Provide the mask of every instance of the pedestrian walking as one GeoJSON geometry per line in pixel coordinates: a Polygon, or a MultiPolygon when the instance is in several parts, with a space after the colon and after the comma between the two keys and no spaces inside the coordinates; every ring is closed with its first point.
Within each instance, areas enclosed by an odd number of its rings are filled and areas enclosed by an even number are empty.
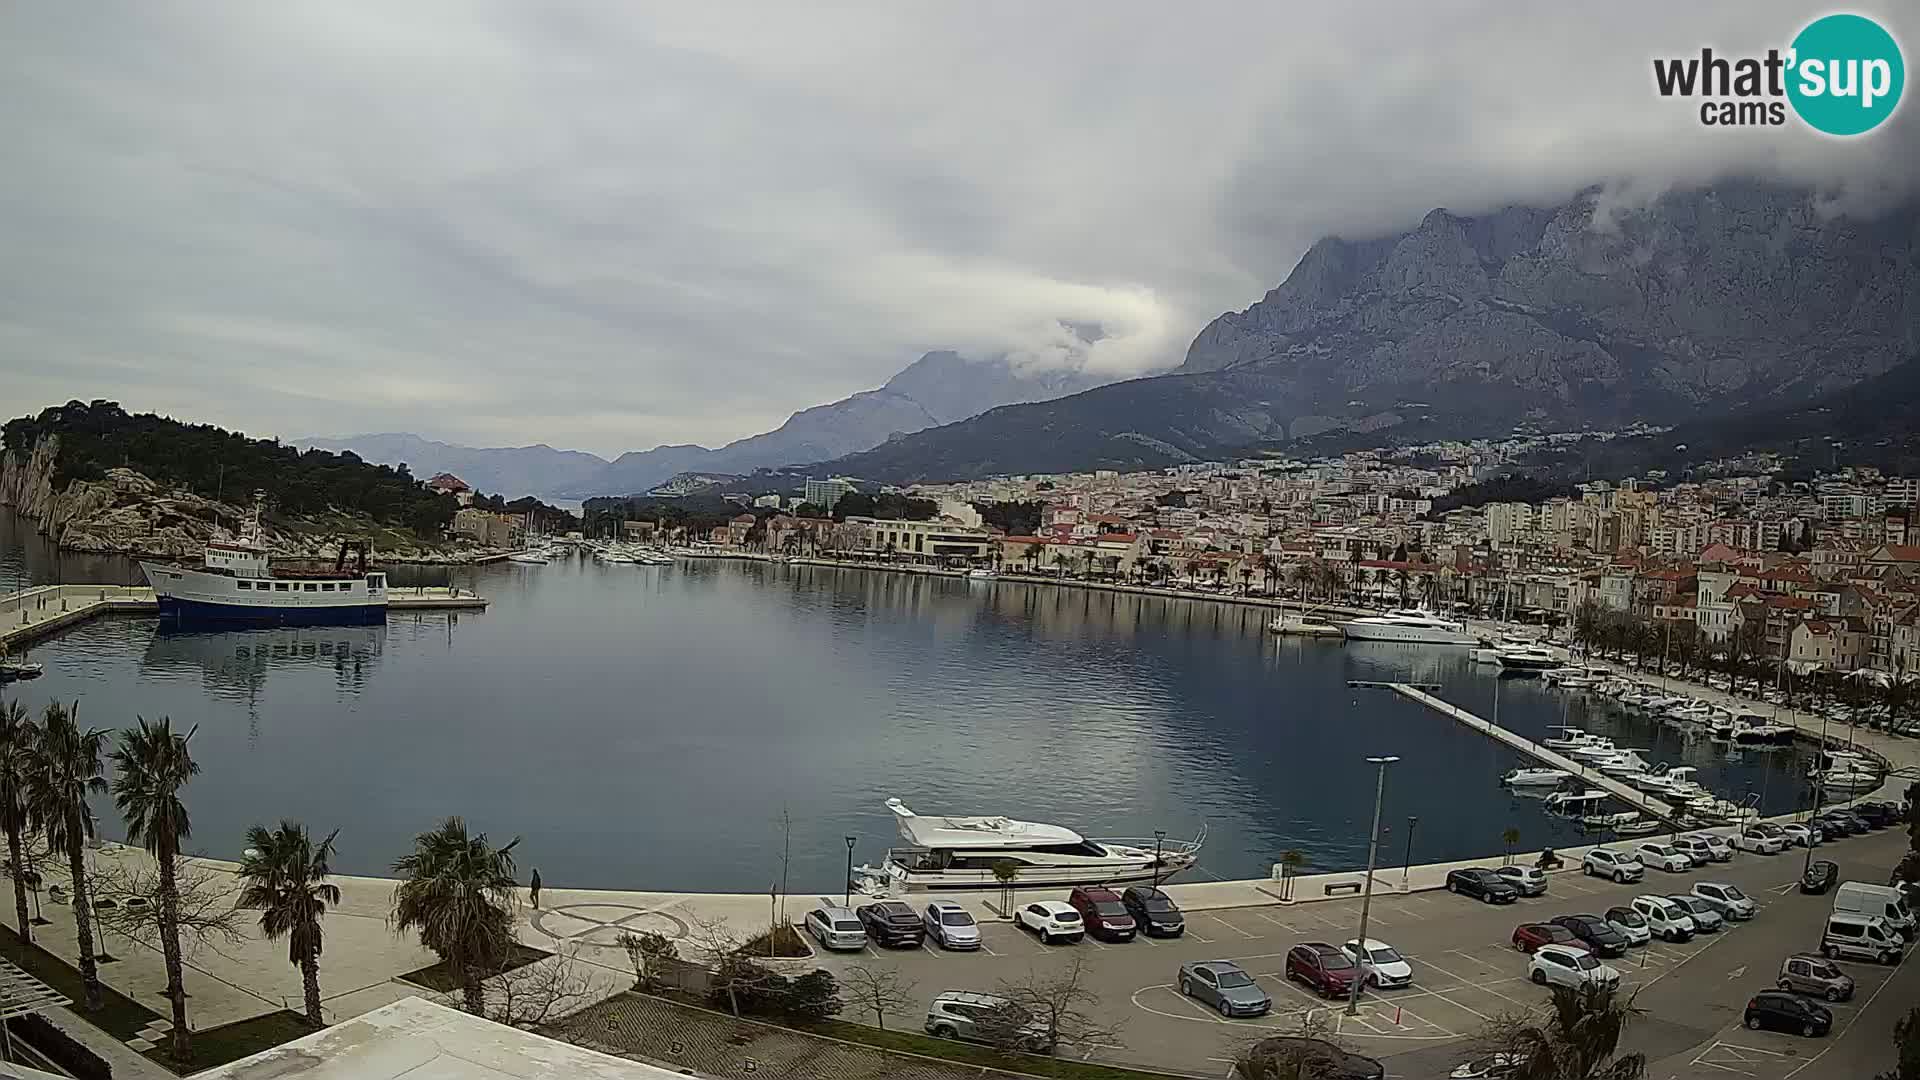
{"type": "Polygon", "coordinates": [[[540,894],[542,886],[541,875],[536,867],[531,871],[530,882],[530,894],[532,906],[537,910],[540,906],[540,894]]]}

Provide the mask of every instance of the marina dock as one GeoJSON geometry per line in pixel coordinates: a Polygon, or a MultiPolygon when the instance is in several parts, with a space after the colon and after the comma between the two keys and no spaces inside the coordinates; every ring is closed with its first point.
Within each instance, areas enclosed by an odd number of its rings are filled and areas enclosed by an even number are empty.
{"type": "Polygon", "coordinates": [[[1673,821],[1676,811],[1672,806],[1584,764],[1440,699],[1412,684],[1394,683],[1389,685],[1396,693],[1452,718],[1471,729],[1496,740],[1548,766],[1566,771],[1586,784],[1604,791],[1647,816],[1669,822],[1673,821]]]}
{"type": "MultiPolygon", "coordinates": [[[[152,614],[159,609],[153,590],[146,586],[72,584],[39,586],[0,597],[0,641],[12,649],[94,617],[110,614],[152,614]]],[[[454,610],[484,610],[490,601],[469,591],[442,587],[394,587],[389,590],[389,611],[454,610]]]]}

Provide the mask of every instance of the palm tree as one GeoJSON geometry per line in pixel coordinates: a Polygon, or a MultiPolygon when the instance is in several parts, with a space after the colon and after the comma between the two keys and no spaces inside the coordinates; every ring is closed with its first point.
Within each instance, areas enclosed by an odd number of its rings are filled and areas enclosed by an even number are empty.
{"type": "Polygon", "coordinates": [[[1304,602],[1308,597],[1309,588],[1316,582],[1318,576],[1312,564],[1305,562],[1295,563],[1288,574],[1288,578],[1299,590],[1300,597],[1304,602]]]}
{"type": "Polygon", "coordinates": [[[1614,1056],[1628,1021],[1638,1012],[1630,997],[1622,999],[1611,989],[1554,987],[1550,1009],[1543,1018],[1522,1017],[1493,1022],[1482,1040],[1489,1050],[1506,1053],[1520,1064],[1515,1076],[1578,1080],[1640,1080],[1646,1075],[1647,1057],[1640,1053],[1614,1056]]]}
{"type": "Polygon", "coordinates": [[[88,796],[107,792],[107,784],[101,774],[107,732],[101,729],[80,730],[76,724],[77,707],[48,703],[35,741],[26,800],[30,823],[45,835],[51,848],[66,852],[72,884],[72,907],[75,918],[79,965],[87,1010],[98,1010],[103,1003],[96,959],[83,844],[92,837],[92,819],[87,806],[88,796]]]}
{"type": "Polygon", "coordinates": [[[405,876],[394,892],[391,920],[398,930],[416,930],[423,945],[441,957],[461,983],[464,1007],[474,1015],[485,1015],[481,979],[504,965],[512,945],[513,900],[517,886],[512,852],[520,838],[495,849],[484,834],[470,835],[462,818],[450,817],[435,830],[416,836],[413,851],[394,862],[393,869],[405,876]]]}
{"type": "Polygon", "coordinates": [[[238,905],[261,910],[259,925],[268,941],[289,938],[289,959],[302,973],[307,1018],[316,1028],[323,1025],[318,970],[323,943],[321,920],[328,906],[340,903],[340,889],[328,880],[336,830],[315,846],[303,824],[285,819],[273,832],[258,824],[248,830],[245,841],[250,852],[243,860],[239,875],[244,883],[238,905]]]}
{"type": "Polygon", "coordinates": [[[1405,608],[1409,600],[1410,584],[1410,573],[1406,566],[1400,566],[1392,572],[1397,586],[1400,605],[1405,608]]]}
{"type": "Polygon", "coordinates": [[[1517,827],[1510,826],[1502,833],[1502,839],[1506,849],[1506,863],[1510,865],[1512,861],[1513,848],[1520,842],[1521,834],[1517,827]]]}
{"type": "Polygon", "coordinates": [[[179,894],[175,871],[180,842],[191,835],[189,814],[179,798],[180,791],[200,769],[187,750],[194,728],[183,735],[176,733],[165,715],[154,723],[139,717],[135,728],[120,732],[119,745],[112,754],[117,772],[112,786],[114,801],[126,824],[129,840],[142,844],[159,862],[159,929],[167,982],[166,994],[172,1005],[171,1055],[177,1062],[189,1059],[189,1038],[179,934],[179,894]]]}
{"type": "Polygon", "coordinates": [[[1064,551],[1055,553],[1053,557],[1052,562],[1060,572],[1059,577],[1064,578],[1067,570],[1070,566],[1073,560],[1072,556],[1064,551]]]}
{"type": "Polygon", "coordinates": [[[28,792],[35,730],[27,710],[19,702],[0,703],[0,827],[5,831],[16,900],[17,923],[22,941],[32,943],[32,931],[27,898],[27,870],[23,852],[22,833],[27,827],[25,797],[28,792]]]}

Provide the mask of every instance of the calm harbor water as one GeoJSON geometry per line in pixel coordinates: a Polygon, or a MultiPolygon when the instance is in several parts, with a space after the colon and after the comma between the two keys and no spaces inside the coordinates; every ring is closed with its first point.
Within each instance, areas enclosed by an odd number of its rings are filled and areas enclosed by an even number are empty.
{"type": "MultiPolygon", "coordinates": [[[[1209,826],[1200,877],[1264,877],[1284,850],[1301,849],[1313,870],[1362,865],[1374,783],[1366,755],[1399,754],[1386,784],[1384,865],[1405,859],[1409,816],[1417,863],[1497,853],[1506,828],[1518,828],[1523,850],[1580,842],[1576,828],[1496,785],[1515,754],[1389,692],[1348,689],[1347,679],[1436,681],[1447,699],[1535,735],[1564,719],[1700,768],[1709,788],[1784,812],[1806,799],[1797,752],[1726,753],[1527,680],[1497,680],[1455,649],[1274,639],[1261,609],[1063,588],[751,563],[685,561],[670,567],[606,566],[571,558],[538,568],[512,565],[414,573],[422,581],[470,586],[495,600],[487,613],[395,613],[385,626],[181,633],[148,618],[98,619],[32,649],[49,674],[4,691],[35,709],[50,699],[78,700],[84,722],[112,728],[160,714],[199,728],[192,746],[204,769],[186,793],[199,850],[233,858],[248,824],[291,817],[340,834],[340,871],[381,874],[417,832],[454,813],[501,838],[521,834],[523,859],[551,886],[708,891],[763,891],[781,875],[782,811],[790,815],[792,886],[837,890],[851,834],[858,861],[875,860],[896,838],[882,800],[896,794],[921,813],[1001,813],[1073,826],[1097,837],[1188,837],[1209,826]]],[[[58,556],[0,512],[0,592],[43,581],[138,581],[125,560],[58,556]]],[[[100,802],[104,831],[118,835],[111,804],[100,802]]]]}

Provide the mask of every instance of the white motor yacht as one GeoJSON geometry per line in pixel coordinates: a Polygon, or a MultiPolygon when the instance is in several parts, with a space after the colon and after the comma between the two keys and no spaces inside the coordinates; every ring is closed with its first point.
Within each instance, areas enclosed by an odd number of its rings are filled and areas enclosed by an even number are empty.
{"type": "Polygon", "coordinates": [[[1502,648],[1497,653],[1497,660],[1503,671],[1542,672],[1561,665],[1561,660],[1551,650],[1539,645],[1528,645],[1502,648]]]}
{"type": "Polygon", "coordinates": [[[1339,625],[1349,640],[1433,645],[1470,646],[1478,644],[1478,638],[1468,632],[1464,624],[1422,609],[1407,608],[1391,611],[1383,615],[1357,618],[1339,625]]]}
{"type": "Polygon", "coordinates": [[[1501,781],[1504,785],[1517,787],[1536,786],[1556,786],[1573,775],[1565,770],[1543,767],[1523,767],[1513,769],[1502,776],[1501,781]]]}
{"type": "Polygon", "coordinates": [[[863,866],[855,870],[866,886],[879,891],[910,890],[969,890],[1001,888],[995,865],[1011,862],[1018,869],[1012,884],[1019,888],[1163,882],[1195,864],[1206,830],[1193,840],[1088,839],[1068,828],[995,816],[918,816],[896,797],[885,803],[894,816],[899,833],[912,847],[890,849],[880,867],[863,866]]]}
{"type": "Polygon", "coordinates": [[[1549,811],[1570,816],[1583,816],[1595,812],[1603,801],[1610,797],[1605,792],[1556,792],[1546,797],[1545,806],[1549,811]]]}
{"type": "Polygon", "coordinates": [[[1283,612],[1268,623],[1268,630],[1273,633],[1290,636],[1325,637],[1345,637],[1341,627],[1324,618],[1303,612],[1283,612]]]}
{"type": "Polygon", "coordinates": [[[1878,772],[1849,768],[1835,768],[1818,774],[1814,780],[1825,791],[1853,794],[1876,789],[1883,783],[1883,777],[1878,772]]]}
{"type": "Polygon", "coordinates": [[[1600,737],[1592,740],[1585,745],[1572,748],[1565,751],[1566,756],[1590,764],[1612,759],[1617,753],[1611,739],[1600,737]]]}
{"type": "Polygon", "coordinates": [[[1542,740],[1541,745],[1551,749],[1566,750],[1587,745],[1595,738],[1581,728],[1573,726],[1557,726],[1549,729],[1561,733],[1542,740]]]}

